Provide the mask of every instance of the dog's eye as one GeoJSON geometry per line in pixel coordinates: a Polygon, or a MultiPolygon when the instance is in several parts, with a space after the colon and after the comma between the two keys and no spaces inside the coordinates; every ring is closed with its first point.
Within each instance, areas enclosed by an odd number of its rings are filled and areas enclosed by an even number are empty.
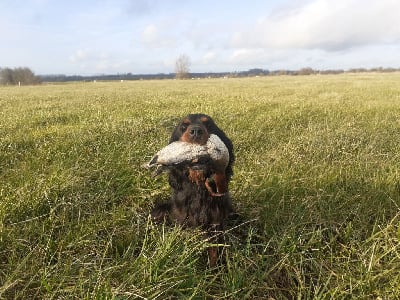
{"type": "Polygon", "coordinates": [[[189,125],[190,125],[190,121],[185,119],[181,124],[181,128],[180,126],[182,132],[185,132],[189,125]]]}

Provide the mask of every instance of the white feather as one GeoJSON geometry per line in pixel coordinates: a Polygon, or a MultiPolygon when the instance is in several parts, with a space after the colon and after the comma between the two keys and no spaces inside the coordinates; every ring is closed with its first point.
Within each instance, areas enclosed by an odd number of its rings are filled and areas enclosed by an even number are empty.
{"type": "Polygon", "coordinates": [[[209,157],[218,168],[225,169],[229,162],[229,152],[226,146],[223,142],[217,135],[211,134],[206,144],[202,145],[180,141],[177,141],[169,144],[156,153],[150,161],[145,166],[146,168],[157,167],[155,174],[156,176],[166,169],[180,164],[194,162],[200,158],[205,157],[209,157]]]}

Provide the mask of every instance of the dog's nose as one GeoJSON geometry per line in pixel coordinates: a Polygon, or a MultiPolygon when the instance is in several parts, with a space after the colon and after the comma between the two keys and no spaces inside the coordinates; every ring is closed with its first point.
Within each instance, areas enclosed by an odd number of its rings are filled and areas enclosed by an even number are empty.
{"type": "Polygon", "coordinates": [[[204,133],[203,129],[199,126],[192,126],[189,131],[190,136],[193,137],[199,137],[204,133]]]}

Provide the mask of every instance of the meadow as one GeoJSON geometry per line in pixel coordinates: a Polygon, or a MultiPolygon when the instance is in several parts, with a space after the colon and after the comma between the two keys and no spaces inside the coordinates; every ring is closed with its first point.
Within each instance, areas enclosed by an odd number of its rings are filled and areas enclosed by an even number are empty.
{"type": "Polygon", "coordinates": [[[370,74],[357,74],[261,77],[257,78],[112,82],[88,82],[0,88],[0,299],[377,299],[400,299],[400,74],[370,74]],[[165,175],[155,179],[141,165],[166,144],[177,121],[187,113],[208,113],[234,142],[236,159],[230,190],[236,211],[241,215],[241,221],[231,225],[225,234],[226,263],[214,269],[208,267],[204,249],[209,245],[200,231],[152,223],[149,215],[153,202],[168,198],[169,189],[165,175]]]}

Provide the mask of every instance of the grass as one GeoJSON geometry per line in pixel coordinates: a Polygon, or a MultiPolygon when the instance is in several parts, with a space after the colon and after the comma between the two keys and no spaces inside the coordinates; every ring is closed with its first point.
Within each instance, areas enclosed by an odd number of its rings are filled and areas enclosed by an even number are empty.
{"type": "Polygon", "coordinates": [[[0,87],[0,299],[263,299],[400,298],[400,292],[400,73],[390,74],[347,74],[331,76],[265,77],[248,79],[79,83],[25,87],[0,87]],[[215,269],[207,268],[204,250],[208,245],[199,231],[153,224],[148,217],[153,201],[168,198],[169,188],[165,177],[154,179],[140,166],[168,141],[169,134],[179,118],[190,112],[203,112],[211,115],[233,140],[237,157],[231,191],[236,208],[245,221],[231,227],[226,234],[227,263],[215,269]]]}

